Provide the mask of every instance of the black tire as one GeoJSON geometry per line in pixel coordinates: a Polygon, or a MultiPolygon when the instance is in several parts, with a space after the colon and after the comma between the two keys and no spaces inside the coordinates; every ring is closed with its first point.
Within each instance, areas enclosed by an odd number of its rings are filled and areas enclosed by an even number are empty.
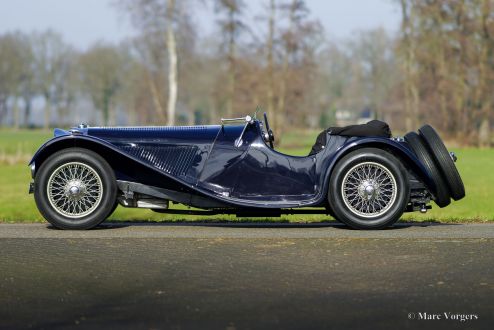
{"type": "Polygon", "coordinates": [[[418,130],[421,136],[430,150],[439,168],[444,175],[451,197],[455,200],[462,199],[465,195],[465,188],[456,166],[444,144],[436,131],[429,125],[424,125],[418,130]]]}
{"type": "Polygon", "coordinates": [[[42,163],[35,178],[34,198],[39,211],[46,220],[59,229],[89,229],[98,225],[107,218],[114,209],[117,193],[116,179],[113,170],[103,158],[90,150],[79,148],[68,148],[60,151],[52,155],[42,163]],[[71,197],[78,201],[73,204],[83,205],[77,209],[74,205],[71,211],[71,197]],[[76,187],[72,195],[67,192],[68,187],[76,187]],[[67,176],[67,173],[77,172],[78,176],[67,176]],[[79,202],[83,199],[84,203],[79,202]]]}
{"type": "Polygon", "coordinates": [[[410,191],[407,173],[400,161],[390,153],[380,149],[372,148],[362,148],[350,153],[338,161],[331,175],[328,194],[328,202],[337,219],[353,228],[360,229],[380,229],[392,225],[401,217],[409,201],[410,191]],[[384,173],[384,182],[372,184],[371,195],[366,195],[359,187],[369,187],[365,185],[378,173],[382,173],[377,176],[378,180],[384,173]],[[374,206],[383,207],[377,212],[369,213],[371,209],[367,208],[368,213],[361,211],[366,203],[374,206]],[[383,201],[384,205],[376,204],[379,197],[388,197],[388,201],[383,201]],[[391,184],[392,196],[385,196],[384,190],[389,190],[391,184]],[[361,172],[356,172],[364,170],[366,165],[369,173],[360,177],[361,172]],[[357,173],[360,180],[352,181],[352,177],[357,178],[353,173],[357,173]],[[371,172],[373,168],[376,172],[371,172]],[[380,196],[380,192],[384,193],[380,196]]]}
{"type": "Polygon", "coordinates": [[[119,204],[118,200],[115,200],[114,206],[112,208],[106,218],[109,218],[115,211],[119,204]]]}
{"type": "Polygon", "coordinates": [[[426,146],[424,141],[417,133],[413,132],[408,132],[404,137],[405,141],[406,141],[429,173],[434,183],[435,187],[429,187],[433,188],[434,202],[441,208],[446,206],[450,204],[450,197],[445,180],[442,173],[439,170],[430,152],[426,146]]]}
{"type": "Polygon", "coordinates": [[[328,215],[329,215],[337,221],[339,220],[335,217],[334,212],[329,204],[329,202],[326,206],[326,210],[328,215]]]}

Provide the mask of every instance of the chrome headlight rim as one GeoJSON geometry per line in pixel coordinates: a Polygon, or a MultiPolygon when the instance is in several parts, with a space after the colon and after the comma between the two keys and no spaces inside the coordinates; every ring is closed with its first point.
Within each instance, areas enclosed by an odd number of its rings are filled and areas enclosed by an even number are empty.
{"type": "Polygon", "coordinates": [[[32,179],[36,178],[35,177],[36,171],[36,167],[35,163],[32,163],[30,166],[30,171],[32,179]]]}

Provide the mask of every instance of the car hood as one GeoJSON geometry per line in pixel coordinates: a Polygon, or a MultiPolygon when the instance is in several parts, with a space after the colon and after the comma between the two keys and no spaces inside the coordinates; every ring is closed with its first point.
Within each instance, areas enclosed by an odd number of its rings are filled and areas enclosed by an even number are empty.
{"type": "Polygon", "coordinates": [[[187,126],[153,127],[91,127],[87,128],[86,134],[95,137],[111,142],[144,142],[148,141],[153,142],[174,143],[186,142],[213,142],[221,128],[221,125],[205,125],[201,126],[187,126]]]}

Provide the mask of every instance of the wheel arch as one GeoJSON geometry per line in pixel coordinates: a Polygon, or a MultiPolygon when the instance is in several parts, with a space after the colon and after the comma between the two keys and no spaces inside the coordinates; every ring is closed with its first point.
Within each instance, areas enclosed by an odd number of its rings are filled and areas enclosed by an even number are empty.
{"type": "Polygon", "coordinates": [[[336,165],[343,157],[354,151],[365,148],[375,148],[387,151],[396,157],[406,169],[411,171],[415,176],[429,187],[433,186],[433,183],[427,171],[413,153],[413,152],[399,142],[388,139],[380,138],[369,138],[360,140],[353,141],[342,147],[332,158],[332,160],[326,171],[324,179],[323,187],[325,187],[324,199],[327,199],[328,189],[331,176],[336,165]]]}
{"type": "Polygon", "coordinates": [[[116,162],[116,157],[124,157],[121,152],[119,152],[110,146],[104,144],[104,142],[97,141],[94,139],[83,137],[78,137],[71,135],[65,135],[67,136],[57,137],[50,140],[46,143],[38,150],[29,163],[30,166],[35,165],[34,177],[38,170],[47,159],[53,154],[62,150],[73,148],[80,148],[89,150],[96,153],[108,162],[113,169],[116,162]]]}

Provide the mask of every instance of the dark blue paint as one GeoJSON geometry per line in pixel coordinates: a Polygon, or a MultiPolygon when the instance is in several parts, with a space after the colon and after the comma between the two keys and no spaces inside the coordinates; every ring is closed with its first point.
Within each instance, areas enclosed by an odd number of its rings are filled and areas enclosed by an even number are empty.
{"type": "Polygon", "coordinates": [[[97,152],[103,156],[115,170],[118,178],[209,197],[226,203],[234,207],[285,208],[308,206],[323,206],[326,200],[331,171],[338,160],[347,153],[357,148],[368,146],[389,149],[401,157],[405,165],[413,171],[429,188],[432,182],[425,169],[406,143],[379,137],[353,137],[329,136],[326,148],[318,154],[305,157],[290,156],[269,148],[262,138],[262,122],[255,121],[244,129],[244,125],[226,126],[213,125],[209,126],[175,127],[97,128],[76,129],[70,132],[57,129],[54,138],[45,143],[37,152],[31,162],[36,164],[38,168],[47,157],[60,149],[70,147],[84,147],[97,152]]]}

